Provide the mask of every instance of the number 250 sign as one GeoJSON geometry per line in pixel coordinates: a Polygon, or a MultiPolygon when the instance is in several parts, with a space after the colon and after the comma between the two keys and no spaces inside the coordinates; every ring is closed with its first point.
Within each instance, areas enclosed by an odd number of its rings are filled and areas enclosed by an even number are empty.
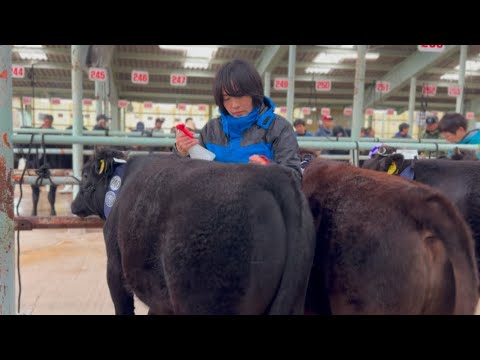
{"type": "Polygon", "coordinates": [[[445,45],[418,45],[418,50],[422,52],[443,52],[445,48],[445,45]]]}

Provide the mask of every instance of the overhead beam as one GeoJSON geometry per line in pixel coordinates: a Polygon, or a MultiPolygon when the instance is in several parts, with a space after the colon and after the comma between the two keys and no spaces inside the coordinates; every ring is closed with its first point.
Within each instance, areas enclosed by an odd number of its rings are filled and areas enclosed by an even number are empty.
{"type": "Polygon", "coordinates": [[[407,58],[402,62],[398,64],[389,72],[379,80],[384,81],[388,81],[390,84],[390,92],[386,94],[377,94],[375,91],[374,85],[372,85],[365,91],[367,95],[363,106],[368,107],[372,106],[375,101],[381,101],[395,94],[400,89],[409,83],[411,77],[417,77],[440,61],[459,51],[459,45],[446,45],[445,49],[442,53],[421,52],[417,51],[407,58]]]}
{"type": "Polygon", "coordinates": [[[280,62],[285,55],[289,49],[287,45],[269,45],[264,48],[260,57],[256,64],[257,69],[261,77],[263,77],[264,73],[268,71],[268,72],[272,71],[275,66],[280,62]]]}

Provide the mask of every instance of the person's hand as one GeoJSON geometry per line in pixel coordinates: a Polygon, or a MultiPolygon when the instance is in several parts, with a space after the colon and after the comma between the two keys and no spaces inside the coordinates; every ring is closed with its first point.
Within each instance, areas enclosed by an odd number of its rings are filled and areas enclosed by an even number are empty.
{"type": "Polygon", "coordinates": [[[188,154],[188,150],[195,145],[199,143],[199,140],[194,138],[190,138],[187,136],[181,131],[177,131],[176,134],[176,147],[178,152],[183,156],[187,156],[188,154]]]}
{"type": "Polygon", "coordinates": [[[267,165],[270,163],[269,159],[264,156],[260,155],[253,155],[249,157],[249,163],[251,163],[261,165],[267,165]]]}

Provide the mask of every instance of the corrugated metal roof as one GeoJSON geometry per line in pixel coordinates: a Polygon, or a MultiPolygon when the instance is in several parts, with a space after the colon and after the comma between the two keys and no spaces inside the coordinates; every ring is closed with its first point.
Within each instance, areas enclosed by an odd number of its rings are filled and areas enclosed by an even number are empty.
{"type": "MultiPolygon", "coordinates": [[[[209,100],[213,102],[212,89],[213,77],[223,62],[236,58],[242,58],[258,64],[268,45],[220,45],[207,69],[183,69],[186,51],[161,49],[158,45],[115,45],[112,66],[119,98],[123,99],[148,100],[164,96],[170,99],[176,95],[184,101],[190,99],[193,104],[209,100]],[[136,85],[131,83],[131,73],[133,69],[150,71],[149,85],[136,85]],[[188,74],[187,86],[183,87],[170,87],[170,74],[174,72],[188,74]]],[[[353,102],[353,88],[355,73],[355,60],[344,60],[327,75],[312,75],[305,72],[306,68],[311,65],[314,58],[322,51],[333,53],[351,52],[352,50],[339,49],[332,46],[298,45],[296,53],[296,76],[297,74],[295,104],[299,106],[306,106],[314,98],[318,100],[344,100],[345,106],[353,102]],[[330,78],[333,82],[331,92],[312,92],[313,79],[330,78]]],[[[71,45],[44,45],[48,57],[48,61],[39,61],[33,65],[36,89],[45,88],[51,96],[64,97],[71,97],[71,45]]],[[[368,52],[379,52],[380,56],[376,61],[368,60],[366,67],[366,84],[372,86],[376,80],[380,80],[390,71],[417,52],[417,45],[370,45],[368,52]]],[[[446,83],[439,77],[445,72],[453,72],[459,61],[459,51],[429,67],[416,78],[419,89],[424,82],[446,83]]],[[[13,95],[31,94],[31,62],[20,60],[18,53],[13,51],[12,62],[22,64],[27,67],[27,77],[23,79],[13,79],[13,95]]],[[[288,73],[288,50],[272,68],[272,82],[274,77],[286,77],[288,73]]],[[[377,105],[389,107],[389,101],[401,102],[408,106],[408,92],[409,84],[407,84],[383,103],[377,105]]],[[[469,75],[466,79],[467,96],[474,97],[480,89],[474,82],[475,78],[469,75]]],[[[286,104],[286,93],[272,90],[272,97],[276,98],[277,105],[282,106],[286,104]]],[[[471,45],[467,56],[473,59],[480,51],[480,45],[471,45]]],[[[84,77],[84,89],[92,91],[94,83],[89,80],[85,68],[84,77]]],[[[456,100],[445,96],[438,100],[446,106],[454,105],[456,100]]],[[[438,94],[446,94],[446,87],[442,87],[438,94]]],[[[341,107],[343,103],[335,102],[336,106],[341,107]]]]}

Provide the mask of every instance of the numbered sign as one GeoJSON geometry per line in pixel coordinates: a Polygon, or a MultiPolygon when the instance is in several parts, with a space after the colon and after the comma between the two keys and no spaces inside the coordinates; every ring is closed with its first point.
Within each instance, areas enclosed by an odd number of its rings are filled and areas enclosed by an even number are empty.
{"type": "Polygon", "coordinates": [[[303,114],[307,116],[310,115],[311,115],[311,108],[309,107],[303,107],[302,110],[303,114]]]}
{"type": "Polygon", "coordinates": [[[121,108],[126,108],[128,106],[129,102],[125,100],[119,100],[118,103],[118,107],[121,108]]]}
{"type": "Polygon", "coordinates": [[[455,97],[456,97],[460,96],[461,92],[460,86],[456,85],[449,85],[448,88],[448,96],[455,97]]]}
{"type": "Polygon", "coordinates": [[[394,109],[390,108],[389,107],[386,111],[386,114],[389,115],[394,115],[395,111],[394,109]]]}
{"type": "Polygon", "coordinates": [[[445,45],[418,45],[418,50],[422,52],[443,52],[445,49],[445,45]]]}
{"type": "Polygon", "coordinates": [[[61,99],[59,98],[50,98],[50,103],[53,105],[59,105],[61,103],[61,99]]]}
{"type": "Polygon", "coordinates": [[[23,66],[16,65],[12,65],[11,69],[12,73],[12,78],[24,78],[25,75],[25,71],[23,66]]]}
{"type": "Polygon", "coordinates": [[[32,97],[23,97],[23,103],[24,105],[28,105],[32,103],[32,97]]]}
{"type": "Polygon", "coordinates": [[[182,111],[186,111],[187,105],[185,104],[178,104],[177,107],[178,110],[182,111]]]}
{"type": "Polygon", "coordinates": [[[422,93],[425,96],[435,96],[437,91],[437,86],[432,84],[427,84],[423,86],[422,93]]]}
{"type": "Polygon", "coordinates": [[[330,116],[331,111],[330,108],[328,108],[324,107],[326,108],[321,108],[321,115],[324,116],[330,116]]]}
{"type": "Polygon", "coordinates": [[[279,111],[281,112],[279,113],[287,113],[287,108],[285,107],[280,107],[279,111]]]}
{"type": "Polygon", "coordinates": [[[275,78],[274,81],[274,89],[277,90],[287,90],[288,88],[289,83],[288,78],[275,78]]]}
{"type": "Polygon", "coordinates": [[[376,84],[375,89],[377,93],[386,93],[390,92],[391,86],[390,87],[390,82],[386,81],[377,81],[376,84]]]}
{"type": "Polygon", "coordinates": [[[203,111],[203,112],[207,110],[207,105],[201,104],[203,105],[198,105],[198,111],[203,111]]]}
{"type": "Polygon", "coordinates": [[[370,116],[374,115],[374,109],[372,108],[367,108],[365,112],[366,115],[370,116]]]}
{"type": "Polygon", "coordinates": [[[475,118],[475,113],[473,112],[467,112],[466,115],[466,119],[470,120],[474,120],[475,118]]]}
{"type": "Polygon", "coordinates": [[[187,76],[183,74],[178,74],[174,73],[170,75],[170,85],[175,86],[186,86],[187,84],[187,76]]]}
{"type": "Polygon", "coordinates": [[[107,70],[104,68],[89,68],[88,74],[89,76],[89,80],[94,81],[100,81],[105,82],[107,79],[107,70]]]}
{"type": "Polygon", "coordinates": [[[132,83],[136,84],[140,84],[145,85],[149,83],[149,74],[147,71],[143,71],[133,70],[132,69],[131,78],[132,83]]]}
{"type": "Polygon", "coordinates": [[[332,83],[331,80],[317,80],[315,83],[315,90],[318,91],[330,91],[332,87],[332,83]]]}
{"type": "Polygon", "coordinates": [[[93,100],[91,99],[83,99],[82,103],[83,103],[84,106],[91,106],[93,104],[93,100]]]}
{"type": "Polygon", "coordinates": [[[145,109],[149,109],[153,108],[153,102],[149,101],[145,101],[147,102],[144,102],[144,107],[145,109]]]}
{"type": "Polygon", "coordinates": [[[352,116],[353,113],[353,109],[351,108],[345,108],[343,111],[344,116],[352,116]]]}

